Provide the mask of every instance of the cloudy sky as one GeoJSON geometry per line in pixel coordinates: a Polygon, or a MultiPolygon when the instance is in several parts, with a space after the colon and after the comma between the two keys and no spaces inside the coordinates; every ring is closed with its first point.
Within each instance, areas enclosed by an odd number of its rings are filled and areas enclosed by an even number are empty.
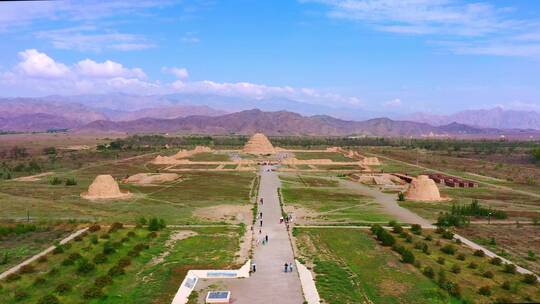
{"type": "Polygon", "coordinates": [[[0,2],[0,96],[41,96],[54,94],[69,95],[119,92],[144,95],[177,93],[210,94],[255,98],[287,98],[299,101],[333,106],[362,108],[370,111],[406,112],[423,111],[446,113],[458,110],[502,106],[506,108],[540,110],[540,1],[383,0],[314,0],[250,1],[246,0],[154,1],[147,0],[135,1],[110,0],[106,1],[70,1],[0,2]]]}

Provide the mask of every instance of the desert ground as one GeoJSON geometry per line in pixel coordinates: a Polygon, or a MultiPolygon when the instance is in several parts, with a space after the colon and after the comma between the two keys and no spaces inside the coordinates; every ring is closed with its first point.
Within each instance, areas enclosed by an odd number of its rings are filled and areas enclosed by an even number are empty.
{"type": "Polygon", "coordinates": [[[88,134],[82,137],[66,134],[0,135],[0,303],[204,303],[208,291],[230,290],[232,303],[461,303],[516,303],[540,301],[540,283],[536,282],[540,269],[540,194],[538,183],[540,167],[526,158],[528,146],[521,144],[509,151],[509,144],[498,141],[482,145],[472,140],[442,143],[426,140],[384,141],[367,138],[316,138],[249,136],[205,136],[88,134]],[[435,182],[436,174],[444,175],[445,182],[435,182]],[[284,263],[294,264],[290,271],[284,272],[284,263]]]}

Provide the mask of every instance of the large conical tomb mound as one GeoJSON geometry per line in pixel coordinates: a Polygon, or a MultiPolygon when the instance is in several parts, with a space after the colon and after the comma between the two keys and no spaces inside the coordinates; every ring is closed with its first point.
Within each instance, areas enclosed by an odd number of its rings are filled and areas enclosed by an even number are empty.
{"type": "Polygon", "coordinates": [[[426,175],[419,175],[418,177],[412,180],[407,191],[405,193],[405,197],[410,200],[423,201],[437,201],[442,200],[439,190],[435,182],[426,175]]]}
{"type": "Polygon", "coordinates": [[[118,184],[114,178],[110,175],[98,175],[89,187],[87,192],[82,193],[81,197],[92,200],[99,199],[120,199],[129,198],[132,194],[126,191],[122,192],[120,189],[118,184]]]}
{"type": "Polygon", "coordinates": [[[243,149],[244,154],[245,153],[262,155],[265,154],[275,154],[276,152],[272,144],[264,134],[260,133],[255,133],[249,140],[245,145],[243,149]]]}

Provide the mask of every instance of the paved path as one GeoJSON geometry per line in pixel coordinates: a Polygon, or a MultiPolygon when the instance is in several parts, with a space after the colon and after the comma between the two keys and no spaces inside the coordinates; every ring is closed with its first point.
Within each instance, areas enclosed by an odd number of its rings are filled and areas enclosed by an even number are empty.
{"type": "Polygon", "coordinates": [[[279,223],[281,212],[277,191],[280,184],[277,173],[265,171],[271,167],[262,166],[259,196],[264,199],[264,204],[259,206],[259,212],[263,212],[263,220],[262,233],[259,234],[260,223],[258,219],[254,229],[254,240],[260,239],[267,234],[270,242],[266,245],[255,245],[253,260],[256,264],[257,271],[248,279],[234,280],[225,281],[227,287],[230,291],[235,304],[255,304],[259,303],[300,304],[304,302],[299,275],[295,266],[292,273],[283,273],[284,263],[295,263],[293,251],[285,225],[279,223]]]}

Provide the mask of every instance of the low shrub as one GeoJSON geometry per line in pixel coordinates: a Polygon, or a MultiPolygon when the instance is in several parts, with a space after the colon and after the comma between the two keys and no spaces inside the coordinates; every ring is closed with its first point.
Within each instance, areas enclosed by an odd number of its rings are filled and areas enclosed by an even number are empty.
{"type": "Polygon", "coordinates": [[[89,233],[90,232],[95,232],[100,230],[101,228],[102,227],[98,224],[94,224],[92,225],[88,228],[89,233]]]}
{"type": "Polygon", "coordinates": [[[415,261],[415,257],[413,253],[410,250],[406,249],[405,249],[402,254],[402,262],[404,263],[413,264],[415,261]]]}
{"type": "Polygon", "coordinates": [[[408,235],[407,235],[405,239],[406,242],[408,243],[412,243],[413,241],[413,240],[412,236],[408,235]]]}
{"type": "Polygon", "coordinates": [[[20,274],[26,274],[35,272],[35,268],[34,266],[30,264],[26,264],[21,267],[19,271],[20,274]]]}
{"type": "Polygon", "coordinates": [[[116,250],[112,243],[110,242],[105,242],[103,246],[103,254],[108,255],[112,254],[116,252],[116,250]]]}
{"type": "Polygon", "coordinates": [[[428,245],[424,243],[423,247],[422,248],[422,252],[426,254],[426,255],[430,255],[432,253],[430,253],[428,245]]]}
{"type": "Polygon", "coordinates": [[[64,251],[64,246],[62,245],[57,245],[52,252],[52,253],[56,255],[59,254],[63,253],[64,251]]]}
{"type": "Polygon", "coordinates": [[[451,269],[451,272],[455,273],[456,274],[457,274],[461,272],[461,267],[459,266],[460,265],[454,264],[451,269]]]}
{"type": "Polygon", "coordinates": [[[5,278],[6,282],[11,282],[19,280],[22,277],[17,273],[13,273],[9,275],[5,278]]]}
{"type": "Polygon", "coordinates": [[[511,288],[511,283],[508,281],[504,281],[501,286],[502,289],[506,290],[510,290],[511,288]]]}
{"type": "Polygon", "coordinates": [[[82,236],[78,235],[80,236],[76,236],[74,239],[75,242],[79,242],[83,240],[82,236]]]}
{"type": "Polygon", "coordinates": [[[152,231],[147,234],[147,238],[155,238],[157,237],[157,233],[154,231],[152,231]]]}
{"type": "Polygon", "coordinates": [[[441,252],[442,252],[449,255],[454,255],[456,251],[456,248],[453,246],[449,244],[448,244],[440,248],[441,252]]]}
{"type": "Polygon", "coordinates": [[[396,224],[395,226],[394,224],[392,231],[397,234],[403,233],[403,231],[404,231],[402,226],[398,224],[396,224]]]}
{"type": "Polygon", "coordinates": [[[110,235],[107,233],[103,234],[99,237],[102,239],[110,239],[110,235]]]}
{"type": "Polygon", "coordinates": [[[429,267],[425,267],[423,271],[423,274],[429,278],[433,279],[435,275],[435,273],[433,269],[434,268],[429,267]]]}
{"type": "Polygon", "coordinates": [[[489,271],[486,271],[481,275],[486,278],[490,278],[490,279],[494,277],[494,276],[493,272],[492,272],[488,270],[489,271]]]}
{"type": "Polygon", "coordinates": [[[422,229],[421,225],[417,224],[412,224],[410,229],[412,233],[416,234],[417,235],[421,235],[422,233],[422,229]]]}
{"type": "Polygon", "coordinates": [[[130,265],[131,265],[131,259],[125,257],[121,259],[120,259],[117,264],[119,266],[124,268],[130,265]]]}
{"type": "Polygon", "coordinates": [[[59,283],[55,288],[55,292],[59,294],[64,294],[69,292],[70,290],[71,292],[72,286],[70,284],[66,283],[59,283]]]}
{"type": "Polygon", "coordinates": [[[437,264],[438,263],[442,265],[446,264],[445,263],[445,259],[443,257],[439,257],[437,260],[437,264]]]}
{"type": "Polygon", "coordinates": [[[65,258],[62,262],[61,265],[64,266],[69,266],[74,264],[75,262],[75,261],[71,259],[68,257],[69,258],[65,258]]]}
{"type": "Polygon", "coordinates": [[[62,303],[60,301],[55,295],[49,294],[50,295],[46,295],[39,299],[40,300],[36,303],[39,304],[58,304],[62,303]]]}
{"type": "Polygon", "coordinates": [[[90,238],[90,242],[95,245],[96,244],[98,243],[98,237],[95,235],[91,235],[90,238]]]}
{"type": "Polygon", "coordinates": [[[109,269],[108,274],[109,275],[112,277],[113,277],[125,274],[124,268],[117,265],[109,269]]]}
{"type": "Polygon", "coordinates": [[[483,286],[479,288],[478,293],[479,294],[485,296],[490,296],[492,294],[491,289],[491,287],[489,286],[483,286]]]}
{"type": "Polygon", "coordinates": [[[48,277],[49,276],[54,276],[58,274],[59,272],[60,271],[56,268],[53,268],[51,269],[47,272],[48,277]]]}
{"type": "Polygon", "coordinates": [[[38,264],[39,263],[43,263],[48,261],[48,259],[46,255],[43,255],[41,256],[37,259],[38,264]]]}
{"type": "Polygon", "coordinates": [[[454,236],[454,233],[450,231],[447,230],[442,233],[442,237],[445,239],[452,240],[454,236]]]}
{"type": "Polygon", "coordinates": [[[468,268],[472,269],[476,269],[478,267],[476,263],[472,262],[468,264],[468,268]]]}
{"type": "Polygon", "coordinates": [[[110,227],[108,231],[108,233],[112,233],[123,228],[123,224],[118,222],[114,222],[116,223],[113,223],[110,227]]]}
{"type": "Polygon", "coordinates": [[[66,178],[65,183],[66,186],[73,186],[77,185],[77,182],[75,178],[71,177],[72,178],[66,178]]]}
{"type": "Polygon", "coordinates": [[[474,256],[479,257],[484,257],[485,255],[484,251],[479,249],[474,251],[474,256]]]}
{"type": "Polygon", "coordinates": [[[93,261],[96,264],[103,264],[107,262],[107,257],[106,255],[102,253],[99,253],[94,256],[93,261]]]}
{"type": "Polygon", "coordinates": [[[499,266],[502,264],[502,260],[498,257],[493,257],[490,261],[490,263],[494,265],[499,266]]]}
{"type": "Polygon", "coordinates": [[[46,283],[46,280],[42,277],[39,277],[35,278],[32,284],[32,285],[37,286],[38,286],[42,285],[46,283]]]}
{"type": "Polygon", "coordinates": [[[457,259],[461,261],[464,261],[466,258],[465,254],[461,253],[459,255],[458,253],[457,259]]]}
{"type": "Polygon", "coordinates": [[[129,231],[127,234],[127,236],[131,238],[131,237],[135,237],[136,235],[134,231],[129,231]]]}
{"type": "Polygon", "coordinates": [[[537,277],[533,274],[524,274],[523,276],[523,280],[522,280],[524,283],[532,285],[537,283],[537,277]]]}
{"type": "Polygon", "coordinates": [[[425,238],[426,241],[432,241],[432,236],[431,235],[427,235],[425,238]]]}
{"type": "Polygon", "coordinates": [[[20,301],[25,299],[29,297],[29,295],[26,291],[22,290],[16,290],[14,293],[14,300],[16,301],[20,301]]]}
{"type": "Polygon", "coordinates": [[[106,287],[104,286],[110,285],[113,281],[111,276],[109,275],[104,275],[95,279],[94,286],[101,288],[106,287]]]}
{"type": "Polygon", "coordinates": [[[130,257],[136,257],[140,255],[140,251],[132,249],[129,251],[128,251],[127,255],[130,257]]]}
{"type": "Polygon", "coordinates": [[[83,259],[79,261],[77,268],[77,273],[80,274],[86,274],[91,272],[95,270],[95,268],[96,268],[94,264],[85,259],[83,259]]]}
{"type": "Polygon", "coordinates": [[[504,264],[504,272],[511,274],[515,274],[517,269],[516,265],[508,263],[506,264],[504,264]]]}
{"type": "Polygon", "coordinates": [[[97,286],[93,286],[89,288],[84,292],[83,297],[86,299],[91,299],[100,298],[104,296],[102,289],[103,288],[95,287],[97,286]]]}
{"type": "Polygon", "coordinates": [[[455,297],[459,298],[461,295],[461,289],[460,285],[454,282],[449,281],[445,284],[444,288],[449,294],[455,297]]]}

